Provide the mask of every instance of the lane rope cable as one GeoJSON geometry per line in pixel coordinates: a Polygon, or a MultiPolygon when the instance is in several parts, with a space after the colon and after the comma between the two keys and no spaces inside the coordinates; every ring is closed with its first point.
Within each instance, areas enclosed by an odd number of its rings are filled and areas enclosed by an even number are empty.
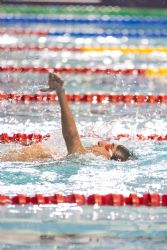
{"type": "MultiPolygon", "coordinates": [[[[162,103],[167,104],[167,95],[163,94],[157,95],[150,94],[146,95],[142,94],[95,94],[91,93],[87,94],[81,94],[75,93],[77,94],[66,94],[66,96],[69,102],[80,102],[99,103],[105,103],[103,104],[110,103],[132,103],[130,104],[139,103],[147,103],[151,104],[156,103],[162,103]]],[[[26,94],[6,93],[0,92],[0,101],[4,101],[23,102],[29,104],[27,103],[34,102],[47,102],[45,103],[57,102],[58,99],[56,94],[46,93],[48,94],[42,94],[38,93],[34,94],[30,94],[24,93],[26,94]]]]}
{"type": "Polygon", "coordinates": [[[68,195],[56,194],[49,196],[41,194],[37,194],[33,196],[29,196],[22,194],[18,194],[14,196],[11,196],[0,194],[0,205],[36,205],[53,204],[68,203],[75,204],[81,206],[86,205],[91,206],[89,205],[110,206],[151,206],[155,207],[160,206],[166,207],[167,205],[167,194],[149,193],[143,193],[145,194],[139,196],[135,193],[132,193],[127,197],[122,194],[116,194],[110,193],[105,195],[97,194],[93,194],[86,197],[85,195],[72,193],[68,195]]]}
{"type": "Polygon", "coordinates": [[[17,29],[5,29],[1,28],[0,31],[0,35],[24,35],[33,36],[31,35],[38,36],[55,36],[60,37],[58,36],[77,38],[84,38],[88,37],[92,38],[101,37],[114,37],[121,38],[119,37],[139,38],[145,38],[143,37],[150,38],[167,38],[167,31],[165,28],[161,30],[160,29],[146,30],[138,30],[134,29],[130,30],[126,29],[120,30],[113,30],[106,32],[101,31],[97,32],[76,32],[56,31],[46,31],[36,30],[36,31],[28,29],[29,30],[17,29]]]}
{"type": "Polygon", "coordinates": [[[19,14],[45,14],[72,15],[80,15],[78,16],[85,15],[97,15],[126,16],[131,16],[135,18],[136,16],[141,17],[152,17],[150,16],[158,17],[162,17],[166,18],[167,16],[167,10],[164,8],[159,9],[157,8],[132,8],[134,7],[129,8],[123,7],[124,8],[119,7],[115,7],[103,6],[97,7],[99,6],[84,6],[84,8],[80,6],[54,6],[54,8],[51,6],[45,6],[37,5],[33,6],[23,5],[25,6],[19,5],[16,6],[12,5],[1,5],[0,12],[0,13],[19,14]]]}
{"type": "Polygon", "coordinates": [[[62,67],[55,67],[57,68],[49,67],[44,67],[36,66],[38,67],[24,66],[19,67],[17,66],[0,66],[0,72],[10,72],[14,73],[17,72],[21,73],[26,72],[47,73],[50,70],[54,71],[55,73],[82,74],[114,74],[131,75],[135,75],[135,76],[139,75],[150,76],[150,77],[157,76],[162,76],[167,75],[167,68],[155,68],[157,69],[149,68],[145,69],[135,68],[127,68],[123,69],[119,68],[116,69],[112,68],[98,68],[78,67],[66,67],[68,66],[62,67]]]}
{"type": "Polygon", "coordinates": [[[61,51],[80,52],[84,53],[85,52],[97,52],[114,51],[119,51],[126,54],[127,53],[145,54],[152,53],[160,52],[161,53],[167,53],[167,47],[134,47],[136,46],[130,47],[79,47],[81,48],[73,47],[67,47],[69,46],[63,47],[58,47],[52,46],[54,47],[49,46],[47,47],[43,46],[27,45],[6,46],[0,45],[0,51],[7,51],[5,52],[12,51],[53,51],[57,52],[61,51]]]}
{"type": "Polygon", "coordinates": [[[104,16],[100,17],[93,17],[91,16],[86,18],[72,17],[64,18],[66,17],[59,17],[53,18],[55,17],[48,18],[50,17],[32,16],[12,16],[8,15],[10,16],[0,16],[0,23],[11,24],[19,23],[24,24],[26,23],[31,24],[38,24],[44,23],[44,24],[48,23],[53,24],[73,24],[78,25],[85,24],[106,25],[104,24],[109,25],[109,24],[114,25],[151,25],[163,25],[167,25],[167,18],[149,17],[150,18],[144,17],[131,17],[108,17],[104,16]]]}
{"type": "MultiPolygon", "coordinates": [[[[43,142],[41,141],[46,140],[52,136],[49,134],[44,135],[36,133],[27,134],[25,133],[15,133],[12,135],[7,134],[9,133],[3,133],[1,134],[0,135],[0,143],[6,144],[7,143],[18,143],[25,146],[30,145],[36,143],[43,142]]],[[[109,141],[112,140],[120,140],[124,139],[129,140],[147,141],[151,140],[152,141],[167,141],[167,134],[165,135],[152,134],[145,136],[147,135],[139,134],[134,135],[126,134],[117,134],[119,135],[114,135],[110,137],[104,138],[102,138],[109,141]]],[[[86,136],[81,135],[82,138],[86,136]]],[[[95,138],[94,135],[93,137],[95,138]]],[[[97,139],[97,136],[96,137],[97,139]]]]}

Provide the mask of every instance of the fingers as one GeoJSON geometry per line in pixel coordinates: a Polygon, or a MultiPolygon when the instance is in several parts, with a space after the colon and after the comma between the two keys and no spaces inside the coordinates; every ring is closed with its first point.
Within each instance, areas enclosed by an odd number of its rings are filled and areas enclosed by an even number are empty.
{"type": "Polygon", "coordinates": [[[59,75],[58,77],[58,74],[50,72],[49,73],[49,79],[52,80],[53,80],[61,84],[63,84],[63,81],[59,75]]]}
{"type": "Polygon", "coordinates": [[[58,75],[50,71],[49,70],[48,83],[49,87],[47,88],[43,88],[39,90],[43,92],[44,92],[57,90],[61,88],[62,88],[64,82],[63,81],[58,75]]]}

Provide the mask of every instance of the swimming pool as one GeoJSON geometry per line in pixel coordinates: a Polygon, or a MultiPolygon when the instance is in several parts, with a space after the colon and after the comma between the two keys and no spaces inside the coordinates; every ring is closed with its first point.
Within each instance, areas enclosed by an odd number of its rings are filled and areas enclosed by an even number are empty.
{"type": "MultiPolygon", "coordinates": [[[[0,124],[0,132],[11,135],[15,133],[39,133],[43,135],[48,133],[52,136],[45,142],[50,148],[61,153],[64,157],[46,162],[21,163],[15,162],[1,162],[0,177],[1,194],[13,196],[20,193],[30,196],[37,194],[51,195],[55,193],[66,195],[73,193],[88,195],[94,194],[120,193],[126,196],[134,192],[140,195],[150,192],[163,194],[167,191],[166,152],[167,148],[166,141],[144,141],[136,140],[136,134],[149,135],[154,134],[167,135],[166,108],[166,103],[80,103],[71,103],[71,107],[76,119],[79,131],[85,144],[96,143],[99,139],[111,137],[111,135],[130,134],[131,139],[121,139],[121,143],[133,150],[138,157],[137,160],[123,163],[106,161],[100,157],[89,156],[65,157],[66,150],[61,133],[59,105],[52,103],[26,103],[1,101],[0,124]]],[[[166,249],[167,232],[166,207],[139,207],[125,206],[121,207],[105,206],[79,206],[64,203],[56,205],[29,205],[17,206],[13,205],[1,206],[0,239],[2,249],[123,249],[166,249]]],[[[108,37],[76,38],[68,36],[58,37],[17,35],[3,34],[0,41],[3,46],[25,45],[46,46],[45,51],[32,52],[0,50],[1,66],[32,66],[37,68],[41,66],[49,67],[76,66],[81,67],[85,66],[95,68],[99,67],[136,68],[143,68],[150,67],[157,68],[166,68],[166,53],[157,54],[157,52],[145,54],[124,53],[120,51],[99,53],[95,52],[69,52],[65,51],[53,52],[47,52],[47,46],[73,47],[118,46],[123,44],[127,46],[160,46],[165,47],[166,40],[160,37],[155,39],[151,38],[108,37]]],[[[165,76],[127,75],[81,74],[72,74],[62,73],[68,93],[85,93],[89,92],[116,93],[141,93],[146,94],[150,92],[154,94],[166,93],[166,80],[165,76]]],[[[35,93],[47,82],[47,74],[30,72],[0,72],[1,92],[35,93]]],[[[1,144],[1,155],[11,148],[21,146],[13,144],[1,144]]],[[[45,29],[53,29],[51,23],[45,29]]],[[[17,24],[17,29],[23,28],[17,24]]],[[[3,27],[9,29],[8,25],[3,27]]],[[[94,30],[94,26],[89,28],[94,30]]]]}

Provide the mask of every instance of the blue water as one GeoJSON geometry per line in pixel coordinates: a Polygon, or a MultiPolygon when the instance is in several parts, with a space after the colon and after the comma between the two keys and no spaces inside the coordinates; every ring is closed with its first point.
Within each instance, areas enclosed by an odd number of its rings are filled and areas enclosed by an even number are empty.
{"type": "MultiPolygon", "coordinates": [[[[59,104],[53,104],[39,103],[29,104],[11,103],[3,101],[0,105],[0,133],[6,132],[10,134],[17,133],[32,133],[51,134],[51,138],[45,143],[51,150],[61,152],[61,158],[43,162],[24,163],[12,162],[0,162],[0,193],[10,195],[21,193],[32,195],[38,193],[49,195],[54,193],[69,194],[73,192],[88,195],[95,193],[103,194],[110,193],[121,193],[128,196],[132,191],[141,194],[148,192],[167,193],[167,180],[167,146],[166,142],[146,141],[135,141],[135,135],[139,133],[145,135],[156,134],[163,135],[167,134],[167,124],[166,120],[167,114],[166,104],[79,104],[71,104],[72,111],[75,117],[80,135],[84,144],[88,146],[102,138],[106,138],[122,133],[127,133],[131,135],[131,140],[124,139],[119,142],[133,150],[137,157],[136,160],[123,163],[109,161],[90,155],[66,157],[66,150],[61,132],[59,104]]],[[[96,249],[151,249],[155,250],[166,249],[167,241],[167,222],[166,208],[136,207],[81,207],[73,205],[63,204],[55,206],[0,206],[1,217],[0,224],[0,243],[1,249],[96,249]]],[[[0,66],[12,65],[19,66],[63,66],[110,67],[114,66],[121,67],[145,67],[149,66],[160,67],[165,67],[167,62],[166,54],[137,55],[85,53],[86,54],[61,52],[57,53],[49,52],[12,52],[0,51],[0,66]]],[[[137,92],[146,94],[150,92],[154,94],[167,92],[166,78],[154,78],[131,76],[79,75],[69,74],[63,74],[66,84],[66,91],[72,93],[78,92],[133,93],[137,92]]],[[[66,46],[99,46],[142,45],[148,46],[155,45],[166,46],[166,39],[130,39],[125,37],[120,39],[115,38],[77,39],[67,37],[55,38],[5,35],[0,38],[0,45],[24,45],[22,44],[53,46],[57,45],[66,46]]],[[[47,83],[47,76],[34,73],[0,73],[0,91],[22,93],[26,92],[35,93],[47,83]]],[[[1,144],[0,156],[11,149],[21,147],[18,145],[10,144],[1,144]]]]}

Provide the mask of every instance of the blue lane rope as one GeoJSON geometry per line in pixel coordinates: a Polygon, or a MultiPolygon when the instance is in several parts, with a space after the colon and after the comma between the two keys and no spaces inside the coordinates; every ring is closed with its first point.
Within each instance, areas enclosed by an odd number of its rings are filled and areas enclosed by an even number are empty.
{"type": "Polygon", "coordinates": [[[108,24],[117,25],[115,24],[130,25],[167,25],[167,19],[163,18],[153,17],[155,18],[150,17],[144,18],[140,18],[132,17],[134,18],[128,17],[119,17],[107,18],[109,17],[101,18],[91,18],[87,19],[83,18],[56,18],[36,17],[21,17],[9,16],[7,17],[0,17],[0,22],[3,23],[42,23],[61,24],[108,24]]]}
{"type": "Polygon", "coordinates": [[[152,30],[129,30],[125,29],[121,30],[112,30],[105,32],[99,31],[101,32],[78,32],[58,31],[60,32],[54,31],[44,31],[38,30],[34,31],[29,29],[28,30],[24,29],[14,29],[10,28],[12,29],[0,29],[0,34],[7,34],[20,35],[24,35],[47,36],[62,36],[78,38],[84,38],[89,37],[93,38],[98,37],[116,37],[118,38],[122,37],[135,38],[154,38],[152,39],[159,38],[167,38],[167,30],[160,30],[156,29],[152,30]]]}
{"type": "Polygon", "coordinates": [[[100,36],[105,37],[111,36],[116,37],[123,37],[123,36],[131,38],[141,38],[145,37],[150,38],[167,38],[167,33],[166,29],[164,32],[156,31],[158,32],[151,31],[145,32],[147,31],[140,32],[135,30],[133,31],[124,31],[126,32],[121,31],[117,31],[93,33],[74,32],[48,32],[47,35],[50,36],[68,36],[76,38],[81,37],[85,38],[86,37],[96,37],[100,36]]]}
{"type": "Polygon", "coordinates": [[[26,30],[28,31],[21,29],[11,29],[1,30],[0,28],[0,34],[4,34],[23,35],[31,35],[38,36],[63,36],[77,38],[83,38],[90,37],[88,38],[105,37],[114,37],[118,38],[122,37],[135,38],[153,38],[151,39],[160,38],[167,38],[167,30],[161,30],[163,31],[157,30],[153,31],[147,30],[149,31],[139,30],[120,30],[104,32],[98,32],[94,33],[90,32],[84,33],[86,32],[66,32],[62,31],[58,32],[54,31],[49,32],[47,31],[40,31],[26,30]]]}

